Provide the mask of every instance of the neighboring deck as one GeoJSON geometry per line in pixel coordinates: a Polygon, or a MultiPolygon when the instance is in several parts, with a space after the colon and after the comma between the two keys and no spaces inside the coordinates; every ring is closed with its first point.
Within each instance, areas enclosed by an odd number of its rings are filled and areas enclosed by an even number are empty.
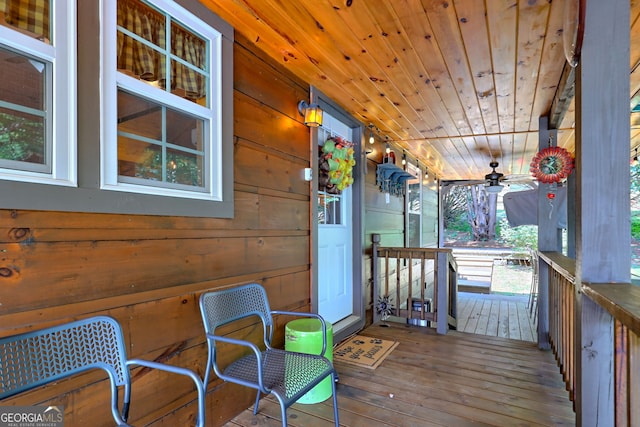
{"type": "Polygon", "coordinates": [[[529,295],[510,295],[467,293],[459,292],[458,297],[458,318],[457,327],[458,331],[534,342],[537,341],[537,330],[528,305],[529,295]]]}
{"type": "MultiPolygon", "coordinates": [[[[399,345],[377,369],[373,370],[336,363],[340,378],[338,393],[341,426],[440,426],[453,427],[482,426],[575,426],[575,418],[569,398],[552,353],[538,350],[534,343],[451,331],[446,335],[437,335],[433,329],[389,322],[389,327],[373,325],[360,333],[364,335],[400,341],[399,345]]],[[[332,426],[332,399],[313,405],[296,404],[288,410],[289,426],[332,426]]],[[[263,399],[257,416],[247,409],[226,426],[279,426],[279,408],[272,398],[263,399]]]]}

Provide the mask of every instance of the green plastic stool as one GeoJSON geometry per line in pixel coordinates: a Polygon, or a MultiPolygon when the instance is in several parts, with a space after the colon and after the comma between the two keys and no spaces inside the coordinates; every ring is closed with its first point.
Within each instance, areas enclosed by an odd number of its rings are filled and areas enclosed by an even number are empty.
{"type": "MultiPolygon", "coordinates": [[[[291,321],[286,324],[285,331],[285,350],[311,354],[319,354],[322,349],[322,332],[321,323],[318,319],[310,318],[304,318],[291,321]]],[[[298,400],[298,403],[307,404],[312,404],[321,402],[332,396],[332,378],[329,376],[298,400]]],[[[327,330],[327,344],[324,356],[331,361],[333,361],[333,347],[332,324],[325,321],[327,330]]]]}

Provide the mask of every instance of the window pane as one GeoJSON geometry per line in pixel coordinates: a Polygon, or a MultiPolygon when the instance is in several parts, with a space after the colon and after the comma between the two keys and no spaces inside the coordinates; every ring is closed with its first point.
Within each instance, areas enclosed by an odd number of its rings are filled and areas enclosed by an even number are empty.
{"type": "Polygon", "coordinates": [[[34,169],[28,165],[20,164],[11,162],[23,162],[33,165],[47,165],[47,151],[45,117],[45,84],[47,64],[12,51],[0,48],[0,159],[10,161],[0,163],[3,168],[49,171],[40,168],[34,169]]]}
{"type": "Polygon", "coordinates": [[[185,65],[180,61],[172,60],[172,79],[171,88],[179,95],[189,99],[195,100],[206,97],[206,62],[207,58],[206,51],[206,42],[192,32],[174,22],[171,28],[171,54],[184,61],[190,65],[185,65]]]}
{"type": "Polygon", "coordinates": [[[0,13],[5,12],[4,22],[0,21],[2,23],[17,30],[22,33],[49,43],[52,38],[50,31],[50,4],[49,0],[0,0],[0,13]]]}
{"type": "Polygon", "coordinates": [[[138,0],[118,0],[117,68],[120,72],[140,78],[152,85],[203,105],[207,105],[206,93],[207,81],[207,45],[206,41],[179,24],[172,22],[169,37],[170,46],[166,47],[167,39],[167,20],[171,18],[138,0]]]}
{"type": "Polygon", "coordinates": [[[127,74],[138,77],[161,88],[165,85],[166,67],[166,18],[154,9],[139,1],[133,0],[118,0],[117,64],[118,70],[127,74]],[[127,34],[128,30],[132,35],[127,34]]]}
{"type": "Polygon", "coordinates": [[[46,64],[42,62],[28,57],[22,54],[0,48],[0,102],[13,104],[16,109],[23,107],[43,111],[44,109],[44,93],[46,73],[46,64]]]}
{"type": "Polygon", "coordinates": [[[408,218],[407,243],[408,247],[421,247],[421,238],[420,234],[421,226],[420,222],[421,220],[421,186],[419,180],[412,180],[408,186],[407,200],[408,204],[407,209],[408,218]]]}
{"type": "Polygon", "coordinates": [[[318,224],[329,225],[339,225],[342,223],[341,218],[341,195],[331,194],[319,191],[318,196],[318,219],[317,217],[318,224]]]}
{"type": "Polygon", "coordinates": [[[203,120],[188,115],[151,101],[143,99],[123,91],[118,92],[118,172],[121,177],[125,177],[155,181],[146,184],[156,186],[160,185],[169,186],[173,184],[184,186],[203,188],[206,165],[204,158],[205,153],[203,139],[203,120]]]}

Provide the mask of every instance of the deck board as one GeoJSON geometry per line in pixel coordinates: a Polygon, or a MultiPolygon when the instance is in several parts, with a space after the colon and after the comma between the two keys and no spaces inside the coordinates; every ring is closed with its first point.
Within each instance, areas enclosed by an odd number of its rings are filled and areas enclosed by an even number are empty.
{"type": "Polygon", "coordinates": [[[537,338],[536,327],[527,309],[528,295],[479,294],[458,292],[458,330],[464,332],[534,342],[537,338]]]}
{"type": "MultiPolygon", "coordinates": [[[[538,350],[534,342],[452,331],[445,335],[437,335],[434,329],[389,322],[385,328],[379,324],[370,326],[360,333],[364,335],[399,341],[398,346],[375,371],[335,361],[340,378],[337,390],[341,425],[346,427],[365,426],[448,426],[465,427],[488,426],[575,426],[575,416],[558,368],[551,352],[538,350]]],[[[332,426],[332,399],[313,405],[294,404],[288,411],[289,426],[332,426]]],[[[227,427],[279,425],[279,409],[274,399],[268,397],[262,400],[258,416],[253,416],[251,407],[228,423],[227,427]]],[[[483,300],[482,307],[488,305],[491,312],[504,301],[483,300]]]]}

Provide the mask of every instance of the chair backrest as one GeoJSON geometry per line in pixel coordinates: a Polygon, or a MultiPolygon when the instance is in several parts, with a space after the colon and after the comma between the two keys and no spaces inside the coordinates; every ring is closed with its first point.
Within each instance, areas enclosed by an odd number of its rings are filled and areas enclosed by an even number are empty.
{"type": "Polygon", "coordinates": [[[202,294],[200,298],[200,307],[206,332],[214,335],[217,327],[249,316],[256,315],[260,317],[265,327],[265,340],[267,339],[266,334],[272,330],[273,322],[267,297],[266,292],[262,286],[256,283],[249,284],[219,291],[213,291],[202,294]]]}
{"type": "Polygon", "coordinates": [[[124,385],[128,387],[130,383],[130,376],[126,364],[126,355],[122,331],[118,322],[109,316],[97,316],[41,330],[0,338],[0,399],[5,398],[53,381],[67,377],[86,370],[97,368],[105,370],[111,379],[112,387],[124,385]]]}

